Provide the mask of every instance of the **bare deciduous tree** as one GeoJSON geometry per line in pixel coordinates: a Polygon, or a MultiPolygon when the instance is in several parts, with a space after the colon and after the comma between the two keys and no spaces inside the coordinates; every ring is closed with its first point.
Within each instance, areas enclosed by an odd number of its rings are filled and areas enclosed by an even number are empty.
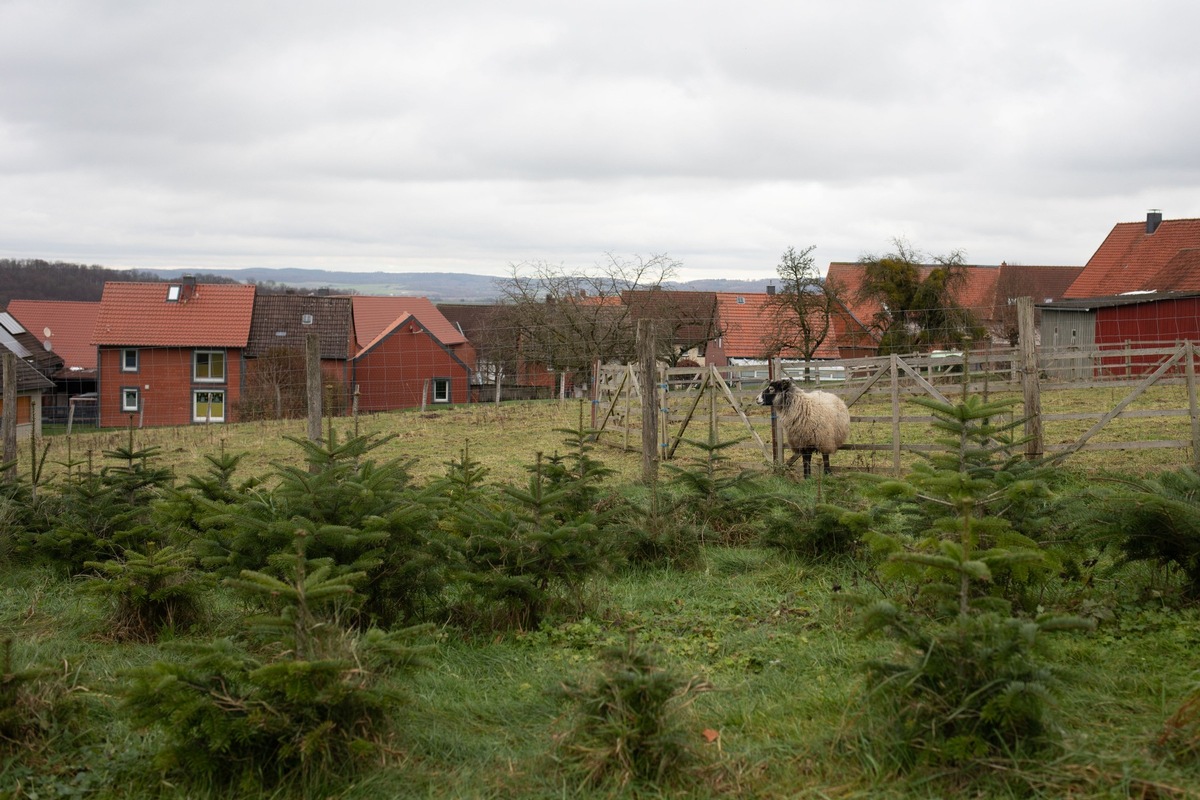
{"type": "Polygon", "coordinates": [[[625,258],[607,254],[604,261],[590,268],[572,268],[543,261],[533,261],[510,265],[510,277],[498,283],[503,299],[502,324],[518,344],[520,357],[527,363],[539,363],[560,372],[588,375],[593,362],[630,361],[636,352],[630,307],[621,301],[621,292],[658,287],[675,275],[679,263],[666,255],[625,258]]]}
{"type": "Polygon", "coordinates": [[[782,255],[777,271],[781,286],[776,294],[769,298],[764,310],[771,315],[772,328],[764,342],[764,356],[776,356],[790,351],[798,354],[808,361],[813,360],[818,350],[833,333],[833,320],[842,307],[837,285],[822,278],[816,267],[812,253],[816,246],[809,246],[798,252],[791,246],[782,255]]]}

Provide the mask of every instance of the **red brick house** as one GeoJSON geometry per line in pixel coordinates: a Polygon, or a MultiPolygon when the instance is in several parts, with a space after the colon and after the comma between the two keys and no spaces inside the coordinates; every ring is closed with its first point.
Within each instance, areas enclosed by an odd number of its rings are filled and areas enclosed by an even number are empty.
{"type": "Polygon", "coordinates": [[[475,359],[474,351],[464,334],[441,314],[427,298],[415,297],[352,296],[352,307],[356,353],[350,360],[350,377],[359,394],[359,409],[363,411],[379,411],[422,406],[422,402],[434,404],[464,403],[469,401],[469,382],[475,359]]]}
{"type": "Polygon", "coordinates": [[[352,379],[359,391],[358,408],[363,411],[380,411],[421,406],[425,403],[436,404],[464,403],[469,401],[470,368],[451,347],[442,342],[422,321],[412,314],[405,314],[386,327],[357,353],[351,361],[352,379]]]}
{"type": "Polygon", "coordinates": [[[248,340],[254,305],[255,287],[235,284],[198,284],[188,278],[176,283],[136,283],[110,282],[105,285],[91,340],[98,350],[98,402],[101,427],[133,424],[154,426],[235,421],[243,383],[243,352],[248,340]]]}

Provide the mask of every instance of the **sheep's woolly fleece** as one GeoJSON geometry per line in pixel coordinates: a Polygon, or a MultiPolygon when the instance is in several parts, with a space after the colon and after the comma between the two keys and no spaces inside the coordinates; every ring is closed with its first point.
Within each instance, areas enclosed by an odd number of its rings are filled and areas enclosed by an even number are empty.
{"type": "Polygon", "coordinates": [[[834,394],[822,391],[806,392],[797,388],[789,381],[774,381],[758,397],[759,404],[774,406],[780,419],[790,448],[798,454],[806,450],[821,452],[824,456],[835,452],[849,439],[850,417],[848,409],[842,399],[834,394]]]}

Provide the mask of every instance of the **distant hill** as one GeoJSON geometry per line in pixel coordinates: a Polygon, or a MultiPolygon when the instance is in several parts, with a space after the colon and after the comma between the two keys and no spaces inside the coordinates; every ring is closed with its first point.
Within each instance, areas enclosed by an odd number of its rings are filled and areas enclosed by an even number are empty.
{"type": "MultiPolygon", "coordinates": [[[[393,273],[389,272],[352,272],[291,268],[263,268],[221,269],[203,272],[174,269],[118,270],[95,265],[89,266],[32,259],[0,259],[0,310],[12,299],[99,301],[105,281],[167,281],[189,273],[202,282],[229,282],[254,283],[264,291],[341,292],[374,295],[421,296],[438,303],[494,303],[500,294],[497,285],[505,279],[492,276],[436,272],[393,273]]],[[[744,281],[725,279],[706,279],[666,284],[666,288],[697,291],[742,292],[764,292],[769,280],[744,281]]]]}
{"type": "MultiPolygon", "coordinates": [[[[219,274],[247,282],[256,282],[267,285],[278,284],[305,290],[323,288],[340,289],[365,294],[427,297],[436,303],[494,303],[500,295],[497,284],[506,280],[500,277],[457,273],[427,272],[394,273],[386,272],[344,272],[324,270],[279,268],[220,269],[219,274]]],[[[770,280],[703,279],[665,284],[666,288],[693,291],[739,292],[764,292],[770,280]]],[[[177,270],[153,270],[164,278],[177,278],[183,273],[177,270]]]]}

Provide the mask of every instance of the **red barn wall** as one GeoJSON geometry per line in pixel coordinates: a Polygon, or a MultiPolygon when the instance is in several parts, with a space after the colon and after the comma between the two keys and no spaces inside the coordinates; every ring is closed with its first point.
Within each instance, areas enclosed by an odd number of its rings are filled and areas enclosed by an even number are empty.
{"type": "Polygon", "coordinates": [[[98,386],[100,427],[128,426],[131,413],[121,410],[122,389],[138,388],[141,412],[133,415],[135,424],[149,426],[192,425],[193,390],[225,390],[225,422],[235,421],[235,408],[239,400],[242,381],[242,362],[240,348],[110,348],[100,347],[98,351],[99,375],[98,386]],[[193,350],[224,350],[227,376],[223,382],[194,382],[193,378],[193,350]],[[121,355],[123,349],[138,349],[138,371],[122,372],[121,355]]]}
{"type": "MultiPolygon", "coordinates": [[[[1096,310],[1096,345],[1105,348],[1122,348],[1127,341],[1134,347],[1158,344],[1173,345],[1179,341],[1200,339],[1200,297],[1188,297],[1102,308],[1096,310]]],[[[1146,355],[1127,358],[1121,354],[1101,358],[1101,369],[1120,374],[1140,375],[1153,371],[1161,360],[1160,356],[1146,355]]]]}
{"type": "Polygon", "coordinates": [[[420,406],[426,379],[450,378],[450,403],[468,403],[468,372],[464,364],[420,327],[405,324],[398,328],[368,351],[354,360],[353,379],[359,390],[359,409],[363,411],[380,411],[420,406]]]}
{"type": "Polygon", "coordinates": [[[1188,297],[1097,309],[1096,326],[1096,344],[1108,346],[1124,344],[1127,339],[1134,343],[1158,343],[1173,344],[1179,340],[1200,339],[1200,297],[1188,297]]]}

